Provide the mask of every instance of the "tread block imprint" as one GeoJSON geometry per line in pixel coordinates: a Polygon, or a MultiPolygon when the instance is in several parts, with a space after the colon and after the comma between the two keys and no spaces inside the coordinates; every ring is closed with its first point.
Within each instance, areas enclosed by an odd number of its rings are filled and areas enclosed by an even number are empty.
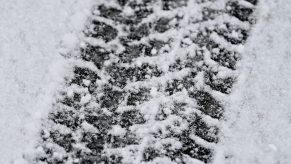
{"type": "Polygon", "coordinates": [[[53,109],[43,124],[43,128],[40,134],[40,141],[36,148],[39,153],[32,159],[33,163],[44,163],[55,164],[70,163],[93,164],[97,163],[112,164],[119,163],[126,164],[137,163],[168,164],[210,163],[213,159],[216,145],[219,141],[219,121],[223,119],[224,109],[221,100],[218,95],[225,95],[229,94],[236,79],[236,65],[240,57],[241,48],[246,41],[251,27],[255,22],[253,14],[257,0],[107,0],[102,0],[92,8],[92,14],[83,33],[82,45],[79,49],[78,64],[74,65],[73,76],[68,78],[64,89],[53,105],[53,109]]]}

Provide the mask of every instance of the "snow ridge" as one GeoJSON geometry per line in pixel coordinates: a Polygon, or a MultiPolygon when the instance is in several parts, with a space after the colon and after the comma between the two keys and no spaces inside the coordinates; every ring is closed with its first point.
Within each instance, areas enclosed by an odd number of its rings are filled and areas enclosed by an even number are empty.
{"type": "Polygon", "coordinates": [[[11,163],[24,163],[23,159],[23,154],[31,151],[37,140],[41,126],[41,119],[47,116],[54,98],[55,91],[62,87],[67,68],[67,62],[59,54],[59,46],[63,36],[67,33],[74,33],[81,30],[80,25],[82,22],[82,15],[86,18],[84,15],[89,6],[89,0],[86,0],[81,3],[76,0],[40,0],[36,1],[32,0],[15,0],[7,1],[3,0],[0,6],[0,31],[1,35],[0,40],[0,91],[0,146],[1,144],[0,153],[1,154],[0,163],[4,164],[11,163]]]}
{"type": "Polygon", "coordinates": [[[225,113],[227,120],[223,125],[222,131],[224,135],[224,139],[221,143],[224,153],[229,157],[221,163],[231,164],[242,164],[246,163],[259,164],[288,164],[291,160],[290,120],[291,116],[290,107],[291,90],[290,88],[291,76],[290,68],[291,30],[290,11],[291,6],[289,1],[277,0],[279,1],[265,0],[258,3],[257,16],[258,20],[246,45],[240,65],[240,74],[237,85],[235,85],[233,94],[228,99],[229,104],[225,109],[225,113]]]}

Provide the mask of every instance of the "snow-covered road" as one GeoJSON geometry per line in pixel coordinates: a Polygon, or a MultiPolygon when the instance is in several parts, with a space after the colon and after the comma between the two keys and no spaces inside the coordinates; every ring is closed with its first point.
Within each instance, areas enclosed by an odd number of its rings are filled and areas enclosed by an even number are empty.
{"type": "Polygon", "coordinates": [[[51,102],[53,94],[60,80],[63,79],[62,74],[64,70],[65,64],[60,65],[63,61],[58,52],[58,47],[62,38],[66,33],[75,32],[83,28],[84,18],[87,17],[83,14],[90,10],[91,1],[65,0],[11,0],[7,1],[3,0],[0,3],[0,100],[0,163],[10,163],[10,161],[20,158],[24,150],[31,145],[37,140],[34,136],[38,130],[40,124],[39,120],[41,116],[46,114],[51,102]]]}
{"type": "Polygon", "coordinates": [[[288,164],[291,160],[291,65],[291,0],[261,0],[259,5],[258,16],[258,22],[253,30],[252,35],[245,49],[245,53],[242,55],[243,59],[241,63],[241,75],[238,83],[229,101],[230,105],[227,110],[226,114],[229,120],[225,123],[224,132],[225,137],[223,145],[225,150],[230,156],[228,163],[235,164],[288,164]]]}
{"type": "MultiPolygon", "coordinates": [[[[0,4],[0,135],[0,163],[25,163],[22,159],[22,155],[28,153],[38,140],[38,132],[40,128],[40,119],[46,116],[54,99],[54,94],[62,84],[64,75],[66,73],[68,64],[59,54],[60,42],[66,35],[70,42],[71,36],[65,34],[70,33],[78,34],[82,29],[86,18],[92,5],[92,0],[11,0],[7,1],[3,0],[0,4]]],[[[226,108],[226,120],[223,124],[222,129],[223,139],[219,146],[223,155],[218,158],[216,164],[288,164],[291,160],[291,0],[261,0],[258,9],[258,22],[253,29],[240,62],[240,76],[232,94],[226,101],[228,104],[226,108]],[[225,162],[224,158],[225,154],[229,157],[225,162]]]]}

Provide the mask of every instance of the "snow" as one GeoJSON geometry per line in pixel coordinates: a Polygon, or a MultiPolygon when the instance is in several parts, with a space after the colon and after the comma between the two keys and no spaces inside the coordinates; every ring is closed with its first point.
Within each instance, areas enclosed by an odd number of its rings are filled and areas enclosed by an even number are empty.
{"type": "Polygon", "coordinates": [[[91,95],[89,94],[84,95],[86,96],[81,97],[81,101],[80,102],[81,104],[85,104],[89,102],[91,99],[91,95]]]}
{"type": "Polygon", "coordinates": [[[110,131],[108,132],[111,134],[115,136],[125,136],[126,132],[126,130],[119,125],[114,125],[110,131]]]}
{"type": "MultiPolygon", "coordinates": [[[[30,0],[11,0],[0,2],[0,92],[0,163],[24,163],[23,154],[29,154],[38,140],[38,133],[40,129],[41,119],[46,117],[52,103],[57,90],[62,87],[64,77],[70,70],[70,63],[60,55],[70,53],[79,43],[78,33],[82,30],[94,0],[40,0],[36,1],[30,0]]],[[[255,26],[244,50],[238,73],[240,77],[231,94],[224,102],[228,102],[225,113],[226,119],[222,126],[222,140],[217,147],[218,151],[214,164],[260,164],[289,163],[291,159],[291,70],[291,4],[283,0],[261,0],[258,9],[258,22],[255,26]],[[224,159],[224,154],[228,156],[227,160],[224,159]]],[[[168,73],[164,78],[153,78],[147,85],[152,88],[150,94],[157,99],[144,105],[141,110],[149,117],[156,115],[157,109],[151,107],[160,102],[170,105],[174,97],[165,97],[158,93],[156,84],[164,83],[170,79],[182,77],[189,72],[186,70],[175,73],[168,73]]],[[[168,120],[163,122],[153,122],[149,125],[133,127],[141,137],[148,131],[154,131],[158,128],[162,129],[169,125],[178,118],[172,117],[168,120]]],[[[166,62],[164,70],[168,71],[168,66],[174,59],[174,52],[171,57],[164,55],[151,59],[141,58],[137,61],[137,65],[146,62],[166,62]]],[[[215,41],[224,43],[226,48],[241,52],[243,47],[237,46],[230,47],[227,42],[214,33],[211,38],[215,41]]],[[[109,132],[117,136],[124,136],[126,131],[117,125],[109,132]]],[[[203,73],[196,75],[197,87],[203,87],[203,73]]],[[[88,103],[92,97],[88,94],[84,94],[80,103],[88,103]]],[[[84,121],[83,128],[92,131],[97,131],[94,127],[84,121]]],[[[223,69],[217,77],[225,77],[231,74],[223,69]]],[[[75,90],[84,92],[73,86],[67,93],[72,96],[75,90]]],[[[209,56],[205,56],[206,62],[214,67],[215,63],[211,60],[209,56]]],[[[97,40],[87,40],[90,42],[106,46],[104,42],[97,40]]],[[[124,14],[130,16],[134,12],[129,8],[124,10],[124,14]]],[[[171,163],[166,159],[156,159],[156,163],[171,163]]],[[[182,95],[174,95],[176,100],[185,99],[182,95]]],[[[218,124],[218,121],[207,118],[209,123],[218,124]]],[[[168,38],[164,35],[156,35],[151,38],[168,38]]],[[[203,142],[198,139],[201,144],[210,147],[214,146],[203,142]]],[[[246,7],[251,5],[245,1],[241,1],[246,7]]],[[[239,23],[231,18],[227,20],[233,23],[239,23]]],[[[248,28],[248,24],[241,23],[242,27],[248,28]]],[[[84,81],[84,85],[89,85],[91,81],[84,81]]],[[[176,131],[181,130],[188,126],[181,126],[176,131]]],[[[152,54],[156,54],[159,50],[153,49],[152,54]]],[[[233,37],[239,37],[237,33],[233,33],[233,37]]],[[[132,89],[137,83],[127,87],[132,89]]],[[[190,105],[195,106],[194,102],[189,102],[190,105]]],[[[173,35],[179,32],[172,30],[173,35]]],[[[198,163],[195,159],[190,163],[198,163]]],[[[114,3],[107,3],[107,5],[114,5],[114,3]]],[[[225,20],[228,16],[221,16],[225,20]]],[[[103,84],[107,80],[98,82],[103,84]]],[[[190,42],[186,38],[185,43],[190,42]]]]}
{"type": "Polygon", "coordinates": [[[92,0],[36,0],[11,0],[7,1],[3,0],[0,3],[0,31],[1,35],[0,40],[0,97],[0,163],[25,163],[22,160],[22,154],[29,152],[37,140],[37,136],[40,128],[40,119],[46,116],[51,104],[55,92],[61,85],[64,76],[68,69],[69,65],[59,54],[60,49],[65,50],[65,47],[72,48],[76,42],[77,34],[83,27],[92,4],[92,0]]]}
{"type": "Polygon", "coordinates": [[[226,108],[226,120],[223,124],[222,132],[223,138],[217,157],[216,164],[244,164],[248,163],[255,164],[285,164],[290,163],[291,159],[291,64],[291,6],[290,1],[282,0],[272,1],[274,0],[261,0],[257,10],[258,22],[254,27],[251,35],[245,48],[242,58],[240,69],[240,76],[232,94],[226,102],[229,102],[226,108]],[[224,160],[222,153],[228,156],[227,160],[224,160]]]}

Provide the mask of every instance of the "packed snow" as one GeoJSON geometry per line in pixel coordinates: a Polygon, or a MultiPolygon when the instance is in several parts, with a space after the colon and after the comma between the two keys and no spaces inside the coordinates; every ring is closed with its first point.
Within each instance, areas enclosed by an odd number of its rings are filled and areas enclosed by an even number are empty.
{"type": "MultiPolygon", "coordinates": [[[[2,0],[0,4],[0,92],[0,163],[26,163],[22,156],[31,152],[38,141],[41,119],[46,117],[53,101],[55,93],[63,86],[65,74],[70,70],[70,63],[59,54],[68,54],[70,49],[74,49],[78,43],[78,34],[83,28],[87,17],[93,4],[93,0],[37,0],[14,0],[6,1],[2,0]]],[[[226,103],[225,119],[221,128],[222,139],[218,146],[217,154],[214,163],[219,164],[287,164],[291,159],[291,62],[291,4],[286,0],[261,0],[257,10],[257,22],[253,27],[251,35],[243,52],[240,64],[238,81],[229,98],[224,99],[226,103]]],[[[120,126],[114,126],[110,133],[116,136],[125,136],[125,130],[120,126]]],[[[81,99],[81,103],[87,103],[93,98],[89,95],[84,95],[81,99]]],[[[82,128],[92,131],[97,130],[85,121],[82,128]]],[[[158,93],[154,87],[150,92],[151,96],[158,97],[158,93]]],[[[129,9],[124,11],[125,15],[131,16],[133,11],[129,9]]],[[[222,71],[221,77],[231,75],[226,71],[222,71]]],[[[203,81],[199,73],[196,77],[198,82],[203,81]]],[[[216,35],[212,35],[212,40],[219,39],[216,35]]],[[[90,85],[90,81],[83,81],[86,86],[90,85]]],[[[183,72],[179,72],[176,76],[182,76],[183,72]]],[[[153,49],[151,53],[156,54],[157,50],[153,49]]],[[[160,163],[168,161],[161,159],[160,163]]],[[[228,44],[224,47],[232,48],[228,44]]],[[[234,37],[239,35],[233,32],[234,37]]],[[[144,63],[146,58],[142,58],[144,63]]]]}
{"type": "Polygon", "coordinates": [[[228,157],[226,161],[219,161],[216,163],[243,164],[288,164],[291,160],[291,64],[291,5],[289,0],[261,0],[258,6],[257,15],[258,22],[254,27],[251,35],[243,53],[240,70],[240,77],[229,100],[229,104],[226,109],[226,114],[227,120],[224,124],[222,131],[224,137],[221,148],[228,157]]]}
{"type": "Polygon", "coordinates": [[[54,93],[61,84],[65,72],[66,72],[68,65],[58,52],[67,48],[74,47],[76,35],[82,29],[92,4],[91,0],[26,0],[11,0],[7,1],[3,0],[0,3],[0,31],[1,35],[0,40],[0,107],[0,163],[23,163],[22,159],[22,154],[27,153],[37,140],[37,136],[40,126],[40,119],[46,116],[48,110],[49,110],[54,93]]]}

